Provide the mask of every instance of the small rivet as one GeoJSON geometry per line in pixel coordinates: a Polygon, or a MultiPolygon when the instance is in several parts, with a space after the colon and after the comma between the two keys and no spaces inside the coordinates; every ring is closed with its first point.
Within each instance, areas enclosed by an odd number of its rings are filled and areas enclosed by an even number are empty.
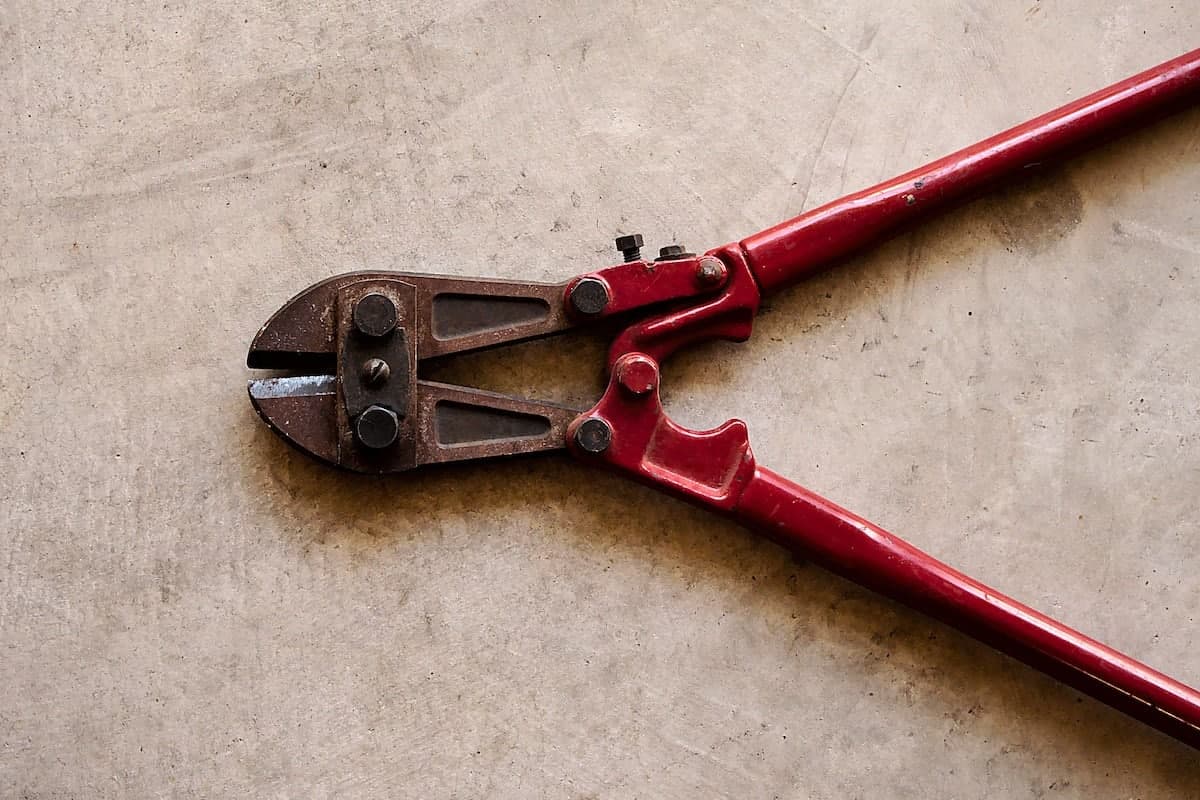
{"type": "Polygon", "coordinates": [[[587,277],[578,281],[570,291],[570,300],[573,306],[578,313],[590,316],[598,314],[604,310],[610,299],[608,289],[604,282],[596,278],[587,277]]]}
{"type": "Polygon", "coordinates": [[[368,337],[379,338],[391,333],[397,323],[397,308],[390,298],[380,293],[370,293],[361,298],[355,305],[352,314],[354,325],[359,332],[368,337]]]}
{"type": "Polygon", "coordinates": [[[724,281],[727,271],[723,263],[716,258],[706,257],[700,261],[696,274],[696,280],[702,286],[710,287],[715,286],[724,281]]]}
{"type": "Polygon", "coordinates": [[[355,434],[359,442],[370,449],[381,449],[391,446],[396,440],[399,433],[399,420],[397,414],[390,409],[379,405],[372,405],[362,412],[355,421],[355,434]]]}
{"type": "Polygon", "coordinates": [[[362,373],[363,382],[370,387],[378,387],[385,383],[390,377],[390,367],[388,363],[380,358],[370,358],[363,364],[362,373]]]}
{"type": "Polygon", "coordinates": [[[579,425],[575,432],[575,439],[578,446],[586,452],[593,454],[603,453],[611,445],[612,432],[611,428],[604,420],[592,417],[586,420],[579,425]]]}

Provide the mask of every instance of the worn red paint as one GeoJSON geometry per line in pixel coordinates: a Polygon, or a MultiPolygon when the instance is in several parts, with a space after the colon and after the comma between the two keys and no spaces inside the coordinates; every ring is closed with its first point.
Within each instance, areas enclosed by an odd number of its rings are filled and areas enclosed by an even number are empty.
{"type": "Polygon", "coordinates": [[[729,278],[721,294],[632,325],[617,338],[609,354],[613,377],[603,398],[568,430],[569,448],[582,461],[600,464],[732,518],[819,563],[834,572],[939,619],[1196,748],[1200,748],[1200,695],[1197,691],[970,578],[880,528],[755,463],[744,422],[733,420],[710,432],[688,431],[666,417],[659,400],[656,369],[651,392],[636,394],[620,388],[621,369],[636,362],[640,371],[685,345],[707,339],[747,339],[761,293],[777,290],[851,253],[997,182],[1196,100],[1200,92],[1200,53],[1199,49],[911,172],[831,203],[738,242],[709,251],[729,268],[729,278]],[[612,444],[603,454],[586,453],[574,445],[570,432],[589,417],[603,419],[612,429],[612,444]]]}
{"type": "Polygon", "coordinates": [[[834,201],[740,241],[753,272],[764,292],[779,289],[806,275],[953,204],[985,190],[999,180],[1012,177],[1110,137],[1195,101],[1200,93],[1200,50],[1196,50],[1087,96],[905,174],[834,201]]]}

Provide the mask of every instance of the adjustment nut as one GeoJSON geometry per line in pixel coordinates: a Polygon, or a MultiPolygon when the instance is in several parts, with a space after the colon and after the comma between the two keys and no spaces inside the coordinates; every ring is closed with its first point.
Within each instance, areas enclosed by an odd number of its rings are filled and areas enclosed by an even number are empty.
{"type": "Polygon", "coordinates": [[[640,250],[644,243],[641,233],[616,237],[615,242],[616,249],[621,252],[626,263],[633,262],[639,260],[641,256],[640,250]]]}
{"type": "Polygon", "coordinates": [[[664,247],[660,248],[659,257],[655,260],[660,262],[665,261],[681,260],[694,257],[695,253],[686,252],[682,245],[669,245],[664,247]]]}

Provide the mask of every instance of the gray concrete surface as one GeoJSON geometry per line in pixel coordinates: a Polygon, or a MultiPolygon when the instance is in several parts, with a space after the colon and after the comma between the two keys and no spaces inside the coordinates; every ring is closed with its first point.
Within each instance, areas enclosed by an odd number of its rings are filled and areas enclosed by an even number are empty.
{"type": "MultiPolygon", "coordinates": [[[[654,242],[714,246],[941,154],[1200,44],[1195,2],[884,3],[847,0],[798,4],[458,2],[446,3],[5,3],[0,11],[0,326],[0,797],[1181,798],[1200,796],[1197,754],[960,636],[791,558],[730,524],[563,459],[527,460],[378,480],[336,474],[292,453],[258,422],[244,396],[244,349],[258,325],[290,294],[331,273],[368,266],[555,280],[609,261],[612,235],[638,229],[654,242]]],[[[1200,324],[1200,113],[1189,112],[923,228],[770,303],[750,344],[704,347],[671,363],[665,384],[670,412],[690,426],[746,418],[760,460],[897,532],[963,569],[1193,684],[1200,683],[1197,543],[1200,539],[1200,324]]],[[[447,376],[526,394],[582,401],[598,389],[601,342],[586,340],[467,360],[447,376]]]]}

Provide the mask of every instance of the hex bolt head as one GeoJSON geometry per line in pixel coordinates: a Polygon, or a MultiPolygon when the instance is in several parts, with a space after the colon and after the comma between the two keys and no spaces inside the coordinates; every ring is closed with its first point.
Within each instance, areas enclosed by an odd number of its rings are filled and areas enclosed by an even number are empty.
{"type": "Polygon", "coordinates": [[[693,253],[686,252],[682,245],[670,245],[660,248],[659,256],[655,261],[667,261],[678,260],[693,257],[693,253]]]}
{"type": "Polygon", "coordinates": [[[577,444],[583,451],[593,454],[598,454],[607,450],[611,443],[612,433],[611,427],[603,420],[593,417],[582,422],[575,431],[574,437],[577,444]]]}
{"type": "Polygon", "coordinates": [[[644,243],[641,233],[616,237],[615,241],[616,249],[622,253],[625,262],[627,263],[639,260],[641,256],[640,250],[644,243]]]}
{"type": "Polygon", "coordinates": [[[714,287],[724,282],[728,272],[721,260],[711,257],[705,257],[700,262],[696,274],[696,282],[703,287],[714,287]]]}
{"type": "Polygon", "coordinates": [[[632,355],[624,358],[617,367],[616,374],[617,380],[622,389],[636,397],[642,397],[648,395],[658,385],[658,370],[656,364],[650,359],[642,355],[632,355]]]}
{"type": "Polygon", "coordinates": [[[610,298],[608,288],[603,281],[591,277],[579,280],[570,291],[570,301],[575,310],[581,314],[590,316],[598,314],[607,306],[610,298]]]}
{"type": "Polygon", "coordinates": [[[352,312],[354,326],[362,335],[374,338],[380,338],[389,334],[395,329],[398,319],[396,306],[391,299],[381,293],[370,293],[361,298],[355,305],[352,312]]]}
{"type": "Polygon", "coordinates": [[[380,405],[372,405],[362,412],[355,421],[354,428],[356,437],[361,444],[372,449],[381,449],[389,447],[397,440],[399,432],[399,422],[398,415],[392,410],[380,405]]]}
{"type": "Polygon", "coordinates": [[[370,358],[364,362],[361,373],[364,384],[370,387],[378,387],[383,385],[390,377],[390,366],[386,361],[380,358],[370,358]]]}

